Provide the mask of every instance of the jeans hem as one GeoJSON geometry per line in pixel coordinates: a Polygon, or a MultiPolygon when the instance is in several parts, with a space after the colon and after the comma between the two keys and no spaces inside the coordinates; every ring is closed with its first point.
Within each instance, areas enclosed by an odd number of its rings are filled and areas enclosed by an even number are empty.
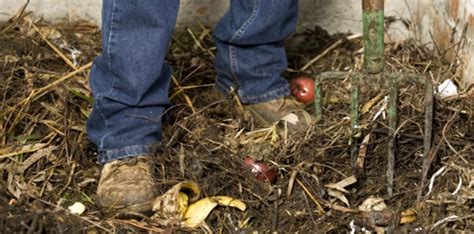
{"type": "Polygon", "coordinates": [[[131,145],[133,146],[129,146],[121,148],[101,151],[100,150],[98,158],[100,164],[104,164],[110,161],[114,160],[123,159],[127,158],[132,157],[147,155],[153,153],[152,149],[151,149],[150,145],[131,145]]]}

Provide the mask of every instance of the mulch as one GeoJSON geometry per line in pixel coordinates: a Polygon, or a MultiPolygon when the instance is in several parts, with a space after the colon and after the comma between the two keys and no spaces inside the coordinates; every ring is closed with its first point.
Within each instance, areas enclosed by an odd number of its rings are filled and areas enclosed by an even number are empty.
{"type": "MultiPolygon", "coordinates": [[[[398,125],[395,136],[397,140],[393,195],[388,197],[386,175],[389,132],[387,115],[384,103],[389,91],[386,76],[366,76],[361,81],[361,102],[360,134],[355,143],[350,123],[351,78],[323,80],[323,120],[300,137],[287,136],[274,128],[256,129],[253,121],[235,99],[220,99],[213,88],[215,74],[213,62],[215,50],[209,27],[201,26],[196,28],[181,28],[175,33],[167,59],[174,70],[173,86],[170,91],[170,98],[174,105],[165,116],[164,140],[156,157],[157,183],[162,193],[180,181],[191,180],[200,184],[204,196],[225,195],[241,199],[249,208],[245,213],[231,208],[216,208],[206,220],[208,230],[231,232],[249,230],[296,232],[348,232],[352,230],[433,231],[473,231],[474,166],[474,89],[464,84],[457,74],[458,64],[451,64],[442,57],[442,52],[430,49],[414,40],[386,45],[386,73],[399,74],[398,91],[398,125]],[[445,98],[435,95],[432,124],[425,121],[425,85],[422,79],[431,81],[436,86],[449,78],[460,88],[457,95],[445,98]],[[258,181],[242,160],[247,156],[264,161],[278,171],[278,181],[273,185],[258,181]],[[361,211],[358,206],[371,196],[382,198],[388,208],[382,213],[361,211]],[[341,194],[347,199],[348,206],[333,194],[327,185],[341,181],[354,175],[358,182],[347,186],[341,194]],[[352,167],[350,161],[351,142],[366,149],[357,155],[364,162],[358,167],[352,167]],[[429,166],[423,156],[426,123],[432,126],[429,166]],[[415,211],[414,219],[406,223],[399,222],[407,210],[415,211]],[[402,78],[408,73],[417,75],[417,79],[402,78]]],[[[100,29],[86,22],[50,24],[42,20],[33,20],[29,13],[23,12],[10,20],[0,24],[0,88],[2,101],[0,107],[0,229],[7,233],[20,232],[153,232],[182,230],[177,226],[162,227],[148,217],[125,218],[118,214],[106,214],[93,203],[99,174],[95,146],[88,141],[84,124],[93,102],[88,84],[88,76],[91,63],[101,50],[100,29]],[[81,215],[71,214],[66,208],[76,202],[82,202],[88,209],[81,215]]],[[[327,71],[357,72],[362,68],[362,40],[360,36],[347,34],[330,35],[319,27],[293,35],[286,43],[290,68],[283,74],[289,79],[302,74],[314,76],[327,71]]],[[[314,105],[308,104],[307,110],[314,114],[314,105]]]]}

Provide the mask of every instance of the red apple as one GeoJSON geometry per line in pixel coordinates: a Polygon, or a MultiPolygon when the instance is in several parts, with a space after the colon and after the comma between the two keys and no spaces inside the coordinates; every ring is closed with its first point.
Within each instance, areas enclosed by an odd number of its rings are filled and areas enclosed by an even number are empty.
{"type": "Polygon", "coordinates": [[[268,183],[273,184],[276,182],[277,176],[277,171],[274,169],[270,169],[268,165],[269,164],[263,163],[265,162],[256,161],[252,158],[248,156],[247,155],[244,159],[244,164],[250,168],[252,173],[255,174],[257,180],[265,182],[270,182],[268,183]]]}
{"type": "Polygon", "coordinates": [[[293,96],[295,96],[297,100],[305,104],[307,104],[311,103],[314,99],[314,81],[315,80],[310,77],[303,75],[298,77],[291,80],[290,85],[291,92],[293,96]]]}

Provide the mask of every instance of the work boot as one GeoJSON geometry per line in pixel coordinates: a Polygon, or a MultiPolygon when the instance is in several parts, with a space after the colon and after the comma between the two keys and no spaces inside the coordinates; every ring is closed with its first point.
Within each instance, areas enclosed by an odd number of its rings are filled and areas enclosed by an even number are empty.
{"type": "Polygon", "coordinates": [[[154,198],[156,194],[154,181],[151,172],[151,156],[139,156],[118,160],[114,160],[105,164],[102,170],[97,190],[97,204],[107,211],[113,210],[117,211],[143,213],[150,211],[152,207],[151,202],[154,198]]]}
{"type": "Polygon", "coordinates": [[[291,98],[280,98],[278,99],[261,103],[245,105],[245,107],[249,110],[251,114],[257,122],[261,127],[267,127],[273,124],[278,122],[278,126],[282,129],[287,129],[289,134],[298,133],[303,133],[314,123],[314,119],[308,112],[304,110],[304,105],[291,98]]]}

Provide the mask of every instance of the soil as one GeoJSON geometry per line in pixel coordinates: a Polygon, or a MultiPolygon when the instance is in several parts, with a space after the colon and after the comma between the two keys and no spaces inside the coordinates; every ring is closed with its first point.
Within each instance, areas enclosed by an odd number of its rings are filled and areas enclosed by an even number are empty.
{"type": "MultiPolygon", "coordinates": [[[[457,66],[446,61],[440,54],[411,40],[398,44],[386,44],[386,74],[398,74],[398,127],[396,133],[396,156],[392,197],[387,194],[387,153],[389,137],[388,119],[385,112],[373,120],[383,104],[383,97],[388,95],[387,76],[364,76],[361,82],[361,106],[375,100],[374,105],[360,117],[360,138],[353,138],[350,122],[351,78],[323,80],[323,120],[301,136],[288,136],[271,128],[260,132],[246,111],[241,111],[236,100],[219,98],[213,86],[215,75],[213,60],[215,52],[209,29],[203,28],[177,30],[166,59],[173,68],[177,83],[169,91],[173,104],[164,118],[164,140],[156,154],[157,185],[161,194],[180,181],[191,180],[200,184],[204,196],[225,195],[240,199],[249,206],[246,212],[222,207],[215,209],[206,220],[208,229],[214,232],[271,231],[312,233],[317,232],[344,232],[370,230],[393,232],[457,232],[473,230],[474,140],[473,90],[462,83],[457,75],[457,66]],[[434,111],[430,167],[424,166],[423,149],[425,118],[425,87],[423,79],[432,81],[436,85],[449,78],[459,87],[459,94],[449,98],[434,97],[434,111]],[[278,171],[278,181],[273,185],[259,181],[242,162],[246,155],[265,162],[278,171]],[[334,197],[327,185],[338,182],[354,175],[358,182],[345,187],[342,193],[349,205],[334,197]],[[366,158],[362,167],[351,167],[351,141],[360,146],[367,134],[366,153],[359,153],[359,158],[366,158]],[[360,211],[359,206],[370,196],[382,198],[387,207],[384,211],[360,211]],[[407,223],[399,223],[407,210],[414,211],[413,219],[407,223]],[[428,195],[430,180],[441,169],[440,174],[433,179],[432,190],[428,195]],[[418,75],[418,79],[403,78],[409,73],[418,75]],[[423,183],[423,171],[427,172],[423,183]]],[[[69,233],[187,231],[175,226],[161,226],[148,217],[123,217],[119,214],[104,213],[94,203],[99,170],[95,146],[88,140],[84,125],[92,103],[91,92],[88,85],[88,68],[79,70],[100,54],[101,38],[99,29],[85,22],[52,25],[42,21],[33,21],[26,14],[0,24],[0,89],[1,93],[0,122],[0,231],[7,233],[69,233]],[[67,208],[75,202],[82,202],[87,208],[84,214],[72,215],[67,208]],[[75,64],[75,68],[64,62],[61,53],[75,64]],[[76,69],[80,71],[69,79],[60,80],[76,69]],[[72,48],[82,52],[74,58],[71,52],[72,48]],[[59,48],[60,53],[53,50],[47,41],[59,48]]],[[[299,69],[341,39],[336,47],[312,65],[305,73],[314,77],[325,71],[360,72],[362,65],[362,38],[348,39],[348,34],[330,35],[319,27],[290,36],[286,44],[290,69],[283,74],[289,79],[302,73],[299,69]]],[[[305,108],[314,115],[314,104],[308,104],[305,108]]]]}

